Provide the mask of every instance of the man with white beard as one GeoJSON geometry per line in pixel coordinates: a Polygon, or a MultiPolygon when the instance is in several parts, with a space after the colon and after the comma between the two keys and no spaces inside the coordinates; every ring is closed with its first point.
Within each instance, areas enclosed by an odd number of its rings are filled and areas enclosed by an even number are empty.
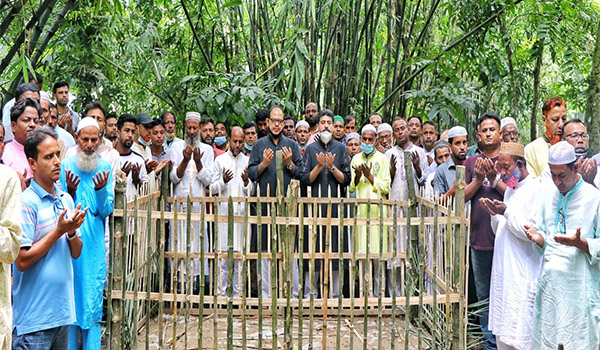
{"type": "Polygon", "coordinates": [[[102,298],[104,282],[106,275],[105,250],[105,220],[112,213],[114,195],[110,164],[99,156],[99,145],[101,141],[100,128],[96,120],[90,117],[81,119],[77,127],[77,138],[76,155],[62,160],[60,182],[63,189],[67,188],[76,203],[80,203],[84,207],[88,208],[84,222],[80,228],[81,238],[85,247],[79,259],[73,261],[76,322],[70,328],[70,349],[78,349],[78,336],[80,332],[83,343],[83,349],[99,349],[101,344],[102,298]]]}
{"type": "MultiPolygon", "coordinates": [[[[206,195],[206,189],[213,181],[214,153],[212,147],[200,141],[200,124],[201,118],[199,112],[187,112],[185,120],[185,137],[183,141],[175,142],[169,150],[169,157],[174,164],[170,174],[170,178],[174,185],[175,197],[185,197],[189,194],[194,197],[202,197],[206,195]]],[[[178,236],[179,247],[176,247],[178,252],[186,252],[186,222],[182,219],[179,223],[178,236]]],[[[192,252],[198,253],[200,248],[200,223],[196,220],[193,224],[192,252]]],[[[193,269],[194,281],[194,294],[199,293],[199,259],[194,259],[193,269]]],[[[187,203],[180,203],[179,211],[185,213],[187,209],[187,203]]],[[[205,238],[203,251],[208,252],[210,240],[205,238]]],[[[193,203],[193,213],[199,213],[200,208],[199,203],[193,203]]],[[[204,273],[206,277],[210,270],[205,260],[204,273]]],[[[207,233],[205,225],[202,232],[207,233]]],[[[202,237],[208,237],[204,233],[202,237]]]]}

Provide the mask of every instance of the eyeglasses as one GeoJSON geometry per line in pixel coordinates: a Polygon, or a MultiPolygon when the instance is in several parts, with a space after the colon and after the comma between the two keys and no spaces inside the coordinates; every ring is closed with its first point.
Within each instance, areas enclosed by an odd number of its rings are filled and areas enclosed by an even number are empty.
{"type": "Polygon", "coordinates": [[[575,140],[579,138],[583,139],[581,140],[585,140],[589,139],[589,134],[587,133],[583,133],[579,134],[575,133],[572,133],[565,136],[565,137],[570,139],[575,140]]]}
{"type": "Polygon", "coordinates": [[[282,124],[285,121],[282,119],[270,119],[272,118],[269,119],[273,124],[278,125],[282,124]]]}
{"type": "Polygon", "coordinates": [[[510,132],[503,132],[502,134],[503,136],[514,137],[518,136],[521,134],[517,131],[514,131],[510,132]]]}

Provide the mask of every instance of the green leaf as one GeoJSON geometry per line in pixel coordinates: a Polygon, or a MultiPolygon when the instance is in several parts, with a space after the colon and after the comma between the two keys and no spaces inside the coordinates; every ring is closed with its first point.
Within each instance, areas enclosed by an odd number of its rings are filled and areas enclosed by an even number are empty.
{"type": "Polygon", "coordinates": [[[227,2],[221,7],[225,8],[229,8],[230,7],[242,5],[242,1],[240,0],[231,0],[227,2]]]}

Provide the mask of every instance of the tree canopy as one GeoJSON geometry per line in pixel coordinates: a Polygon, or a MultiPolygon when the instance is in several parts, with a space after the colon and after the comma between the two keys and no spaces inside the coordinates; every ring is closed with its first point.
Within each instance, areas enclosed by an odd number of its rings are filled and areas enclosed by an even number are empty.
{"type": "Polygon", "coordinates": [[[591,75],[600,11],[598,3],[591,0],[369,0],[295,0],[135,1],[103,0],[0,0],[0,86],[6,100],[11,97],[16,86],[37,71],[44,76],[44,90],[51,91],[54,81],[67,80],[76,97],[75,110],[92,100],[100,100],[110,111],[136,113],[144,111],[156,116],[168,108],[180,118],[190,109],[232,124],[253,119],[256,110],[280,103],[293,117],[300,118],[307,101],[314,101],[340,115],[354,114],[361,121],[376,110],[389,121],[398,116],[421,115],[444,128],[460,123],[472,130],[477,116],[487,111],[516,118],[525,142],[539,133],[541,125],[541,103],[549,96],[559,96],[567,102],[570,117],[583,117],[585,112],[591,75]]]}

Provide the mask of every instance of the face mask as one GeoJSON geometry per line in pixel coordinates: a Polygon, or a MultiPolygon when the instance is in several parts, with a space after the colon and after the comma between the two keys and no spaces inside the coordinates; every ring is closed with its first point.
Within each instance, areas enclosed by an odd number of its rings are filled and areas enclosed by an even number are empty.
{"type": "Polygon", "coordinates": [[[518,168],[518,164],[515,164],[515,166],[511,174],[507,179],[503,178],[503,180],[507,186],[514,189],[519,182],[522,176],[522,171],[518,168]]]}
{"type": "Polygon", "coordinates": [[[587,157],[587,155],[588,151],[585,151],[581,153],[577,152],[575,152],[576,158],[576,159],[580,159],[578,158],[583,157],[585,160],[587,157]]]}
{"type": "Polygon", "coordinates": [[[249,151],[252,151],[253,145],[249,145],[246,143],[244,143],[244,147],[249,151]]]}
{"type": "Polygon", "coordinates": [[[226,136],[218,136],[214,138],[214,143],[219,147],[226,143],[227,141],[227,140],[226,136]]]}
{"type": "Polygon", "coordinates": [[[364,143],[361,143],[361,150],[367,155],[371,154],[373,152],[374,148],[373,144],[368,145],[364,143]]]}
{"type": "Polygon", "coordinates": [[[332,133],[328,131],[324,131],[320,133],[319,137],[322,143],[326,145],[331,141],[332,137],[332,133]]]}
{"type": "Polygon", "coordinates": [[[147,147],[151,145],[151,141],[149,138],[148,141],[145,141],[140,135],[138,138],[138,142],[145,147],[147,147]]]}

